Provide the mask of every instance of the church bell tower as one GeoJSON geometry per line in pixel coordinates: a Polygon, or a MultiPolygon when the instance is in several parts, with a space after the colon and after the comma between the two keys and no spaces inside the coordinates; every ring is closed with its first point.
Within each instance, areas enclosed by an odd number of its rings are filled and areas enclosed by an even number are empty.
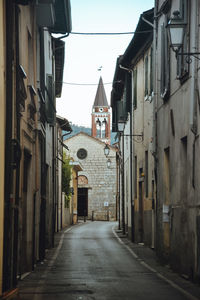
{"type": "Polygon", "coordinates": [[[92,110],[92,137],[98,138],[99,139],[103,142],[110,144],[110,139],[111,135],[110,128],[110,108],[108,104],[104,87],[102,77],[100,77],[100,78],[94,102],[92,110]]]}

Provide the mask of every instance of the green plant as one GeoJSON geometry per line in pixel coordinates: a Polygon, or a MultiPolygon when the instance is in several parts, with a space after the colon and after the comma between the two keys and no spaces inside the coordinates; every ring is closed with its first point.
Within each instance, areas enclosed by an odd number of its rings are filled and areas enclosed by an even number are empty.
{"type": "Polygon", "coordinates": [[[62,174],[62,190],[70,201],[71,193],[70,184],[72,168],[70,165],[70,158],[68,157],[67,156],[65,152],[63,153],[63,157],[62,174]]]}

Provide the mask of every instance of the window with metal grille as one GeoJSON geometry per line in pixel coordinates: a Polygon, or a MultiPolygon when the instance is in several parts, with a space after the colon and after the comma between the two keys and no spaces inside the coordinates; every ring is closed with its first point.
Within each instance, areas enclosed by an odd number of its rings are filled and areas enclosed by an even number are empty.
{"type": "Polygon", "coordinates": [[[55,125],[55,121],[56,111],[55,106],[54,91],[53,80],[53,76],[48,74],[47,73],[46,82],[46,88],[45,86],[46,94],[46,99],[45,103],[46,107],[46,115],[48,123],[52,124],[50,125],[55,125]]]}

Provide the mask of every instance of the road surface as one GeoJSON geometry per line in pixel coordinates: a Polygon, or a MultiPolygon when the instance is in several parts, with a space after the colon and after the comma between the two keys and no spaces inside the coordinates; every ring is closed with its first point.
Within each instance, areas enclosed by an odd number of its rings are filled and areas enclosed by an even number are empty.
{"type": "Polygon", "coordinates": [[[18,299],[35,300],[45,299],[52,300],[83,300],[87,299],[96,300],[178,300],[190,299],[181,292],[156,275],[156,273],[147,268],[137,259],[132,254],[117,238],[112,231],[117,223],[109,222],[98,222],[86,222],[68,229],[63,232],[60,242],[49,261],[45,262],[41,269],[37,269],[23,280],[20,285],[20,295],[18,299]]]}

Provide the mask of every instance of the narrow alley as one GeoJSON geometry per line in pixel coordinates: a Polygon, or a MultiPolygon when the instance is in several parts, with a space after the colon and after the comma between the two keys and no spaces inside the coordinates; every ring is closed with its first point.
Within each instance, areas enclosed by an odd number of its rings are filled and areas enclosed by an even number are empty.
{"type": "MultiPolygon", "coordinates": [[[[170,300],[198,299],[198,295],[199,287],[194,287],[193,291],[195,296],[190,295],[190,283],[184,285],[187,292],[170,280],[165,278],[165,274],[158,273],[135,254],[129,245],[123,241],[123,237],[118,237],[117,223],[113,222],[92,222],[88,221],[85,223],[79,223],[75,226],[66,229],[57,235],[57,246],[48,253],[47,258],[44,263],[37,266],[35,270],[19,282],[19,293],[16,299],[21,300],[58,299],[77,299],[81,300],[88,299],[114,299],[127,300],[134,299],[138,300],[142,299],[157,300],[155,299],[170,300]]],[[[149,255],[145,254],[146,258],[149,255]]],[[[147,251],[154,251],[149,249],[147,251]]]]}

